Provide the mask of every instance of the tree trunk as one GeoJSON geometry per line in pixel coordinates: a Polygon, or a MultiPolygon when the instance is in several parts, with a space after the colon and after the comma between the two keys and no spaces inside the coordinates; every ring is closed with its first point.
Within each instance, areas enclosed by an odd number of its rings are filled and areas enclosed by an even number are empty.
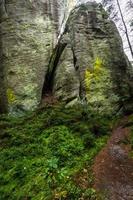
{"type": "Polygon", "coordinates": [[[123,25],[124,25],[125,31],[126,36],[129,47],[129,48],[133,59],[133,51],[129,37],[128,32],[128,30],[125,22],[121,8],[119,1],[120,0],[116,0],[117,2],[117,3],[120,13],[123,25]]]}

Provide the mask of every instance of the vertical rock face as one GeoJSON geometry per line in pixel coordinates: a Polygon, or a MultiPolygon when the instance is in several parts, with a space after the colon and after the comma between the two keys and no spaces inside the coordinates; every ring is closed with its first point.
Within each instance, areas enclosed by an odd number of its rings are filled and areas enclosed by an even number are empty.
{"type": "Polygon", "coordinates": [[[64,0],[17,0],[7,1],[1,0],[0,3],[1,15],[2,13],[0,28],[1,26],[1,38],[3,57],[3,66],[6,71],[7,83],[7,87],[6,91],[10,108],[23,110],[34,109],[40,103],[42,90],[45,74],[47,70],[48,65],[50,56],[56,44],[63,18],[64,19],[68,15],[67,12],[68,12],[64,7],[64,0]]]}
{"type": "MultiPolygon", "coordinates": [[[[6,113],[8,111],[8,107],[6,93],[6,74],[4,65],[3,61],[4,62],[3,50],[2,37],[1,38],[2,34],[2,28],[0,23],[0,112],[1,113],[6,113]]],[[[4,3],[4,1],[2,0],[0,2],[0,22],[1,22],[4,17],[6,17],[6,13],[4,3]]]]}
{"type": "Polygon", "coordinates": [[[87,3],[76,8],[72,11],[67,22],[65,31],[58,45],[61,46],[65,43],[65,47],[59,59],[58,60],[58,64],[55,73],[53,88],[54,95],[59,99],[69,102],[69,104],[76,103],[74,102],[82,99],[87,101],[89,106],[92,111],[97,111],[103,113],[111,113],[116,112],[122,108],[126,110],[131,110],[131,107],[130,107],[133,95],[132,77],[132,69],[124,53],[121,39],[116,27],[113,22],[110,21],[106,13],[100,5],[95,3],[87,3]]]}
{"type": "Polygon", "coordinates": [[[0,0],[1,17],[0,26],[1,57],[2,63],[1,67],[3,74],[0,78],[0,82],[2,86],[2,90],[0,90],[0,95],[6,99],[5,94],[7,94],[10,110],[32,110],[36,108],[41,101],[43,91],[45,95],[50,90],[56,98],[71,105],[82,100],[87,101],[93,111],[105,113],[111,113],[122,108],[130,110],[126,105],[131,105],[131,99],[133,95],[132,80],[132,69],[124,53],[121,39],[114,23],[109,20],[101,5],[94,3],[89,3],[78,6],[72,11],[65,25],[61,26],[66,20],[70,11],[77,1],[66,0],[15,0],[10,1],[0,0]],[[58,38],[63,29],[64,31],[60,38],[58,38]],[[4,76],[8,80],[6,85],[5,80],[4,76]]]}

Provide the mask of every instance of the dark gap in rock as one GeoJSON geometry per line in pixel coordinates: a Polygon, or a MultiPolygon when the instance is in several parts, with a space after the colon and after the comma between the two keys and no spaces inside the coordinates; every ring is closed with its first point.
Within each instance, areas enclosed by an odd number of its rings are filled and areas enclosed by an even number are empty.
{"type": "Polygon", "coordinates": [[[44,83],[42,93],[42,99],[46,97],[47,96],[52,96],[53,87],[54,81],[54,77],[57,66],[60,58],[67,44],[65,43],[61,44],[60,42],[55,48],[49,62],[49,65],[48,70],[46,74],[44,83]]]}
{"type": "Polygon", "coordinates": [[[74,49],[73,48],[71,49],[73,54],[73,59],[74,67],[76,71],[78,70],[79,66],[77,66],[77,60],[76,56],[74,52],[74,49]]]}
{"type": "Polygon", "coordinates": [[[75,98],[76,97],[72,97],[68,98],[65,102],[67,104],[74,100],[75,98]]]}

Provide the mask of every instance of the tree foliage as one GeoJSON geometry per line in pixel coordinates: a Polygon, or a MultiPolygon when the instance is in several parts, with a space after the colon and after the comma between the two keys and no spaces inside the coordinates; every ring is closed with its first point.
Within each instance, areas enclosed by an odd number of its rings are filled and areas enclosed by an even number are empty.
{"type": "MultiPolygon", "coordinates": [[[[126,37],[128,44],[132,57],[133,59],[133,50],[130,39],[129,34],[127,23],[124,17],[124,15],[123,11],[121,7],[120,0],[103,0],[102,3],[104,7],[106,7],[110,15],[111,19],[113,19],[115,21],[119,21],[119,20],[121,21],[121,25],[120,29],[123,31],[126,37]]],[[[133,4],[132,0],[129,0],[127,3],[128,7],[129,5],[131,9],[133,5],[133,4]]]]}

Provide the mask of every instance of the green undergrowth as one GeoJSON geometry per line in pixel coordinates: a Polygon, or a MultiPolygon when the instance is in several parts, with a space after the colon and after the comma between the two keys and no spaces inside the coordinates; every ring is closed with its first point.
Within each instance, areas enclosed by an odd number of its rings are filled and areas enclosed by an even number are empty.
{"type": "Polygon", "coordinates": [[[112,125],[112,119],[106,116],[99,116],[91,113],[82,107],[65,108],[64,106],[49,106],[44,109],[39,110],[33,113],[29,113],[24,117],[20,117],[2,116],[0,119],[0,175],[0,200],[50,200],[54,199],[65,200],[89,199],[93,200],[104,199],[99,196],[93,188],[93,177],[91,172],[91,168],[94,158],[107,141],[112,125]],[[78,183],[82,178],[84,183],[86,179],[86,184],[78,183]]]}

